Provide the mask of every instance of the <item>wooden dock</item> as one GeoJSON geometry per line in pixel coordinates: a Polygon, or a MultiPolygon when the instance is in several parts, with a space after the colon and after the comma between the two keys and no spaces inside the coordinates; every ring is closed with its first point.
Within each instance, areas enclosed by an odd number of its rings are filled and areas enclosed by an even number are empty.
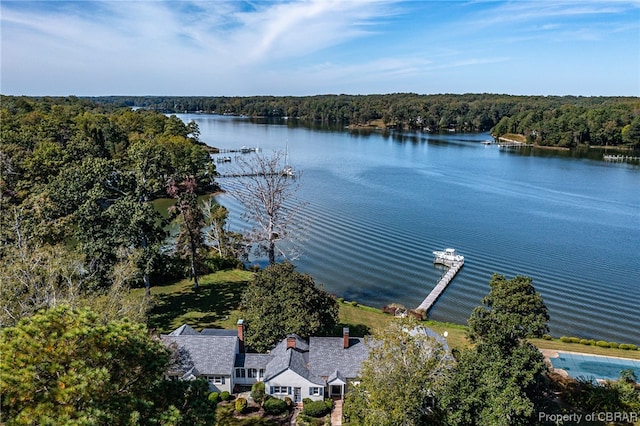
{"type": "Polygon", "coordinates": [[[510,148],[508,149],[515,148],[532,147],[533,145],[531,144],[519,142],[511,141],[513,142],[500,142],[498,143],[499,147],[503,149],[506,148],[510,148]]]}
{"type": "Polygon", "coordinates": [[[437,284],[434,288],[416,309],[428,312],[435,303],[441,294],[443,293],[447,286],[453,279],[464,264],[464,260],[458,261],[445,261],[437,259],[433,262],[444,264],[449,267],[446,273],[442,276],[437,284]]]}
{"type": "Polygon", "coordinates": [[[603,157],[604,161],[619,162],[625,162],[629,161],[631,162],[640,161],[640,157],[636,156],[618,155],[606,155],[606,153],[603,157]]]}

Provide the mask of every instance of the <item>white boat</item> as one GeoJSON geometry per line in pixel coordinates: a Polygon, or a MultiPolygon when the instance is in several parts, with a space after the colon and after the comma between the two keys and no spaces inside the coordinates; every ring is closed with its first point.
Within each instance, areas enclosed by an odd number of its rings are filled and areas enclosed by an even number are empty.
{"type": "Polygon", "coordinates": [[[292,177],[295,176],[295,171],[292,167],[287,165],[287,166],[284,167],[281,173],[284,176],[292,177]]]}
{"type": "Polygon", "coordinates": [[[435,257],[434,259],[434,263],[440,263],[444,264],[457,263],[459,262],[464,263],[464,256],[457,254],[455,249],[451,248],[447,248],[443,251],[434,251],[433,253],[435,257]]]}
{"type": "Polygon", "coordinates": [[[491,145],[492,143],[492,142],[488,140],[485,140],[481,142],[484,145],[491,145]]]}
{"type": "Polygon", "coordinates": [[[288,140],[287,138],[285,153],[285,165],[281,173],[282,176],[286,176],[291,177],[295,176],[295,171],[293,167],[288,164],[288,140]]]}

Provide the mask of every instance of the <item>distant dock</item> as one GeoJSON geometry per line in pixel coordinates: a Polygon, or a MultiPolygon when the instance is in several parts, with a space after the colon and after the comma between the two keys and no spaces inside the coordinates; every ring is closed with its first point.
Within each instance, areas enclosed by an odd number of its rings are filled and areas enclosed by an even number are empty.
{"type": "Polygon", "coordinates": [[[510,142],[500,142],[498,143],[499,147],[503,149],[507,148],[510,149],[515,148],[532,147],[533,145],[531,144],[513,141],[508,141],[510,142]]]}
{"type": "Polygon", "coordinates": [[[443,251],[437,251],[433,252],[434,256],[434,263],[438,264],[442,264],[449,267],[446,273],[442,276],[437,284],[434,288],[416,309],[428,312],[464,264],[464,257],[456,253],[455,249],[448,248],[443,251]]]}
{"type": "Polygon", "coordinates": [[[502,149],[508,149],[528,147],[534,146],[533,145],[520,140],[510,139],[512,138],[499,137],[497,142],[498,142],[499,147],[502,149]]]}
{"type": "Polygon", "coordinates": [[[604,161],[619,162],[625,162],[630,161],[634,162],[636,161],[640,161],[640,157],[638,156],[616,155],[606,155],[606,153],[603,157],[604,161]]]}

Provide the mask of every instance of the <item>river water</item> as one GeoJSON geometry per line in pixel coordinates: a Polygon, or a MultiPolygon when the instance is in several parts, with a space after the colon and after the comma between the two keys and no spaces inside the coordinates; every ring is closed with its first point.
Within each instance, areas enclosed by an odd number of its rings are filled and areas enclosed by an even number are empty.
{"type": "MultiPolygon", "coordinates": [[[[303,213],[310,224],[303,255],[294,262],[300,272],[308,273],[329,291],[348,300],[378,307],[393,302],[416,308],[441,277],[443,269],[433,265],[432,251],[452,247],[465,256],[465,265],[428,314],[431,319],[464,324],[474,308],[488,292],[492,273],[530,276],[549,309],[551,334],[640,344],[640,166],[623,163],[611,163],[559,153],[501,150],[495,145],[485,146],[480,141],[491,139],[488,134],[443,134],[355,132],[342,128],[310,128],[289,120],[268,123],[244,118],[185,113],[181,119],[198,123],[202,140],[209,145],[224,148],[259,147],[263,154],[288,147],[288,159],[301,174],[298,198],[308,203],[303,213]]],[[[229,195],[220,195],[217,200],[231,210],[231,226],[239,230],[245,227],[239,217],[241,208],[229,195]]]]}

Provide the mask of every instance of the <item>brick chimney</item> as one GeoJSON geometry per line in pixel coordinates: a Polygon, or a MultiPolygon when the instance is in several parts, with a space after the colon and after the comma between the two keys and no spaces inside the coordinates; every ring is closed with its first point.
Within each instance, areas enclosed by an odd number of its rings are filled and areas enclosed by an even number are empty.
{"type": "Polygon", "coordinates": [[[239,351],[240,353],[244,353],[245,349],[244,344],[244,323],[243,319],[239,319],[237,322],[237,331],[239,343],[239,351]]]}
{"type": "Polygon", "coordinates": [[[343,348],[345,349],[349,348],[349,329],[348,327],[344,327],[343,330],[343,348]]]}
{"type": "Polygon", "coordinates": [[[290,348],[295,349],[296,347],[296,338],[294,337],[287,337],[287,344],[286,348],[288,349],[290,348]]]}

